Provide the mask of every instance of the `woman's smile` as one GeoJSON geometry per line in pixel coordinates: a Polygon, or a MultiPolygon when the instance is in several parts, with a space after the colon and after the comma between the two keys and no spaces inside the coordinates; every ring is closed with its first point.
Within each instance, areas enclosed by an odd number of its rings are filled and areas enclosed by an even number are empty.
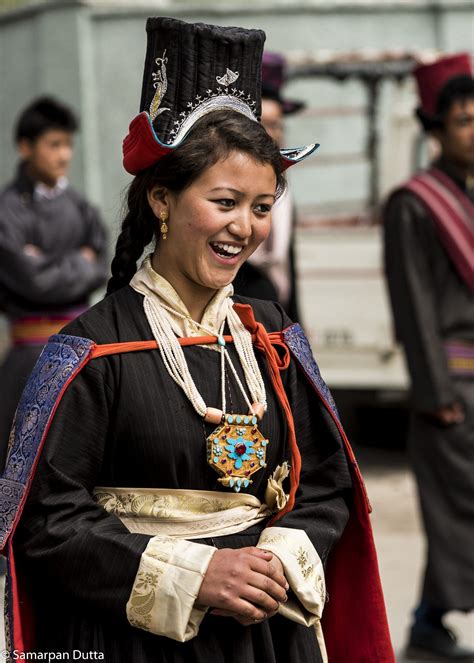
{"type": "Polygon", "coordinates": [[[234,265],[239,262],[239,257],[245,246],[234,243],[211,241],[209,245],[212,252],[220,264],[234,265]]]}

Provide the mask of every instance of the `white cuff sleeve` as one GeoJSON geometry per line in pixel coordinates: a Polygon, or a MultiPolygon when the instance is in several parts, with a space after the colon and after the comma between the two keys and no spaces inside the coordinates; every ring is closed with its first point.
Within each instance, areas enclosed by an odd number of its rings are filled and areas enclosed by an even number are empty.
{"type": "Polygon", "coordinates": [[[320,622],[326,597],[325,579],[323,565],[317,552],[304,530],[279,527],[270,527],[263,530],[257,546],[273,553],[279,558],[283,566],[285,576],[297,600],[289,599],[287,603],[281,605],[278,612],[283,616],[302,625],[314,627],[324,661],[326,652],[322,630],[320,622]]]}
{"type": "Polygon", "coordinates": [[[151,538],[143,554],[126,608],[128,620],[132,626],[182,642],[186,641],[196,636],[207,608],[196,604],[196,599],[209,564],[216,549],[210,546],[164,536],[156,536],[151,538]]]}

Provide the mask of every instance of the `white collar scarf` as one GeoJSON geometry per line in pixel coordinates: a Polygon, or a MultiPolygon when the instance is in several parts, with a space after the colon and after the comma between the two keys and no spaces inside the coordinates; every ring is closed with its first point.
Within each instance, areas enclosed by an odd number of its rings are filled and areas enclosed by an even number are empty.
{"type": "MultiPolygon", "coordinates": [[[[155,302],[164,304],[181,314],[187,316],[186,320],[167,311],[173,331],[179,337],[192,337],[209,335],[193,321],[186,306],[176,291],[168,281],[154,270],[151,264],[151,254],[145,260],[130,282],[130,286],[136,291],[155,302]]],[[[205,309],[201,324],[217,335],[220,328],[227,316],[229,308],[233,306],[233,302],[231,298],[233,294],[233,286],[230,284],[217,291],[205,309]]]]}

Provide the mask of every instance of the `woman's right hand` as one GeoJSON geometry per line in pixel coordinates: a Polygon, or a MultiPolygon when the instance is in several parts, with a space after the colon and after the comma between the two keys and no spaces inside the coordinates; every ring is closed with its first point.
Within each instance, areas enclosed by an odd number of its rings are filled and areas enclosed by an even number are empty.
{"type": "Polygon", "coordinates": [[[203,580],[197,601],[201,605],[214,608],[213,614],[233,616],[241,623],[246,625],[261,621],[277,612],[280,603],[286,602],[287,598],[288,583],[281,571],[281,564],[273,564],[274,557],[272,553],[255,547],[248,547],[240,549],[220,549],[215,552],[203,580]]]}

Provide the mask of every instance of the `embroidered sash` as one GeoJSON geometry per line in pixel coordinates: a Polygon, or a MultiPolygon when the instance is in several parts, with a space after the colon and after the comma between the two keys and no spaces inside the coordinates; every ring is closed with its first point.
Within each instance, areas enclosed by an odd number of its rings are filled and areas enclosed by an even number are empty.
{"type": "Polygon", "coordinates": [[[467,377],[474,376],[474,343],[470,343],[465,341],[458,341],[455,340],[445,343],[445,348],[448,359],[448,365],[451,373],[454,375],[467,377]]]}
{"type": "Polygon", "coordinates": [[[474,250],[474,205],[464,193],[454,184],[450,178],[437,168],[432,168],[427,171],[416,175],[402,186],[412,192],[422,201],[433,217],[441,239],[446,250],[459,274],[471,290],[474,291],[474,268],[473,264],[474,250]]]}
{"type": "Polygon", "coordinates": [[[88,309],[86,305],[57,311],[39,312],[31,312],[22,316],[15,317],[10,320],[10,334],[12,345],[16,347],[21,346],[41,346],[45,345],[51,336],[58,333],[66,325],[88,309]]]}
{"type": "Polygon", "coordinates": [[[195,539],[232,534],[242,531],[270,516],[272,512],[267,504],[262,504],[258,498],[252,495],[243,493],[227,493],[220,491],[210,491],[177,489],[96,487],[93,492],[94,500],[109,513],[117,515],[130,532],[155,536],[160,535],[185,539],[195,539]]]}
{"type": "MultiPolygon", "coordinates": [[[[170,572],[163,562],[172,557],[175,540],[196,539],[211,537],[219,537],[242,531],[271,515],[272,509],[251,494],[198,490],[96,487],[93,492],[94,499],[109,513],[117,515],[130,532],[152,535],[149,547],[153,548],[156,539],[161,572],[157,576],[157,584],[170,572]]],[[[324,662],[328,662],[321,620],[326,594],[323,565],[315,549],[303,531],[286,528],[271,527],[265,530],[258,546],[273,552],[279,556],[284,566],[286,576],[298,600],[291,599],[278,610],[282,616],[305,626],[314,628],[324,662]]],[[[143,613],[145,604],[149,605],[149,614],[156,601],[151,601],[140,571],[141,567],[153,569],[143,556],[127,607],[137,626],[148,630],[143,613]]],[[[174,601],[167,605],[159,604],[159,616],[173,609],[174,601]]],[[[178,623],[182,616],[179,612],[172,617],[178,623]]]]}

